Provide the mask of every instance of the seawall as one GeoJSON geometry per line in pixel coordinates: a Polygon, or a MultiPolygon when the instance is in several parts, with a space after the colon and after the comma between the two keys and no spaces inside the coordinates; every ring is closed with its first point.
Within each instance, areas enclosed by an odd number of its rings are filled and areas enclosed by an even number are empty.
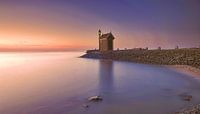
{"type": "Polygon", "coordinates": [[[87,58],[106,59],[117,60],[124,61],[128,61],[132,62],[148,64],[167,65],[189,65],[200,69],[200,48],[186,48],[182,49],[172,49],[158,50],[160,49],[154,50],[139,49],[123,50],[118,50],[106,52],[100,52],[96,50],[92,50],[86,52],[88,53],[80,57],[87,58]]]}

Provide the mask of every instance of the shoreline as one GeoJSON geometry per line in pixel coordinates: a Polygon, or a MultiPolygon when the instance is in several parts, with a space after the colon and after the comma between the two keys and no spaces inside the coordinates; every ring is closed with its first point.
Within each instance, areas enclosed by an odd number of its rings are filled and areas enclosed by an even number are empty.
{"type": "Polygon", "coordinates": [[[181,72],[185,74],[189,75],[195,78],[200,78],[200,69],[187,65],[163,65],[166,67],[170,69],[175,70],[179,72],[181,72]]]}
{"type": "MultiPolygon", "coordinates": [[[[122,50],[118,51],[102,52],[96,51],[88,52],[80,57],[84,58],[99,59],[103,59],[121,61],[131,62],[144,64],[153,65],[163,66],[167,68],[190,76],[196,80],[200,80],[200,49],[175,49],[171,50],[122,50]]],[[[193,105],[189,107],[185,107],[182,109],[176,112],[173,113],[176,114],[200,114],[200,104],[193,104],[193,105]]],[[[184,99],[191,101],[192,97],[193,96],[190,96],[186,95],[184,99]]]]}

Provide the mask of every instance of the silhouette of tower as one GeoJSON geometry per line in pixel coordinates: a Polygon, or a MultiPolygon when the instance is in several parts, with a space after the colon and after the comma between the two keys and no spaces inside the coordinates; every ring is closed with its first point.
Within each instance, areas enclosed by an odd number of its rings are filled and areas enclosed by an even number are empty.
{"type": "Polygon", "coordinates": [[[113,49],[113,41],[115,38],[111,32],[110,33],[102,34],[101,30],[98,31],[99,35],[99,51],[103,52],[104,51],[112,51],[113,49]]]}

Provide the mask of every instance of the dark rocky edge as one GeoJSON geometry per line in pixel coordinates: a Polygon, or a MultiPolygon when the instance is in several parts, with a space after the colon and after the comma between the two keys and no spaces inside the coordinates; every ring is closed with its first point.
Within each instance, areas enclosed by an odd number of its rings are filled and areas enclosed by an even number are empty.
{"type": "Polygon", "coordinates": [[[191,106],[187,108],[183,109],[179,112],[174,113],[177,114],[200,114],[200,103],[199,105],[193,106],[191,106]]]}
{"type": "Polygon", "coordinates": [[[128,61],[138,63],[150,64],[165,65],[189,65],[200,69],[200,48],[193,48],[175,49],[167,49],[163,50],[159,49],[155,50],[150,50],[144,49],[139,48],[139,49],[120,50],[119,50],[103,52],[99,52],[98,50],[88,50],[85,55],[84,55],[80,57],[87,58],[106,59],[117,60],[124,61],[128,61]]]}

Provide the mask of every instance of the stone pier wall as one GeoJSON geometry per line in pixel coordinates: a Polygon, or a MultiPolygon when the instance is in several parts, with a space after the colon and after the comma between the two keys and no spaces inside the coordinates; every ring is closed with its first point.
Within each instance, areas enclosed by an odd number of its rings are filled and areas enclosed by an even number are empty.
{"type": "Polygon", "coordinates": [[[189,65],[200,69],[200,49],[198,48],[191,48],[187,49],[177,49],[159,50],[152,50],[140,49],[124,50],[120,50],[105,52],[102,53],[96,50],[95,51],[91,51],[80,57],[91,58],[104,59],[108,59],[124,61],[129,61],[139,63],[149,64],[168,65],[189,65]]]}

